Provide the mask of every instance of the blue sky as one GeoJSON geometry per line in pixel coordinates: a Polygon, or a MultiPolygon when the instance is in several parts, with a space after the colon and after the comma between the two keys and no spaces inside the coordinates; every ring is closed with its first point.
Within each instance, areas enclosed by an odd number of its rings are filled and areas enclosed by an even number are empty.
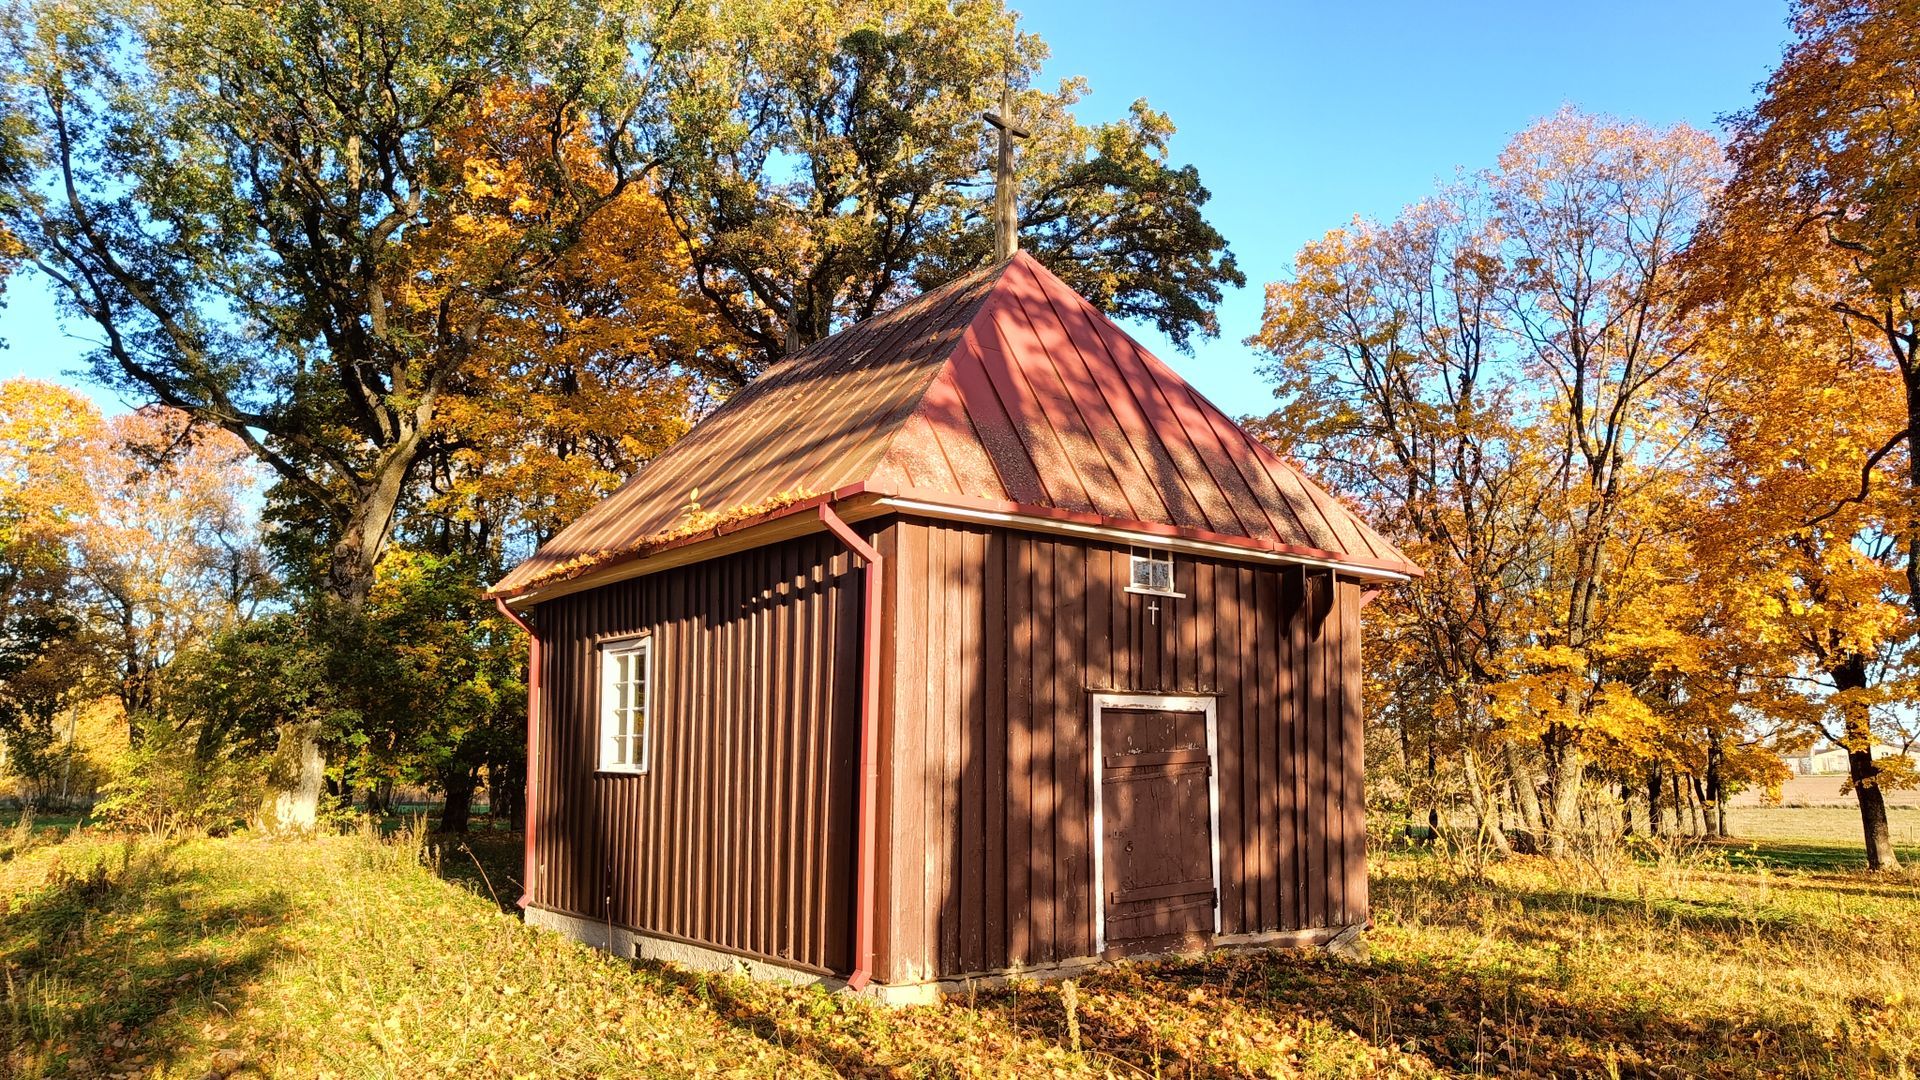
{"type": "MultiPolygon", "coordinates": [[[[1085,75],[1094,89],[1079,111],[1086,122],[1118,117],[1139,96],[1170,115],[1180,130],[1171,147],[1175,160],[1195,164],[1213,194],[1208,215],[1227,237],[1250,283],[1221,307],[1222,336],[1182,356],[1148,328],[1136,334],[1230,413],[1264,412],[1270,397],[1242,340],[1259,326],[1262,284],[1283,277],[1300,245],[1357,215],[1388,218],[1457,170],[1486,167],[1513,133],[1564,104],[1660,124],[1686,122],[1705,127],[1748,105],[1787,41],[1785,0],[1610,0],[1585,4],[1442,0],[1166,4],[1144,0],[1014,0],[1027,29],[1040,33],[1053,50],[1045,76],[1085,75]]],[[[62,371],[75,367],[83,347],[60,332],[45,290],[28,276],[13,280],[0,322],[0,379],[22,374],[85,386],[62,371]]],[[[110,411],[120,405],[97,388],[87,387],[110,411]]]]}

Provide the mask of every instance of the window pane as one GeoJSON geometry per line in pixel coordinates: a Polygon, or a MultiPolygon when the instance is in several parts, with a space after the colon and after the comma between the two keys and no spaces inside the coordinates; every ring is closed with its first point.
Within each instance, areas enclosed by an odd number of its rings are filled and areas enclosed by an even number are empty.
{"type": "Polygon", "coordinates": [[[1138,589],[1169,592],[1173,591],[1174,583],[1172,556],[1168,554],[1146,553],[1131,556],[1131,586],[1138,589]]]}
{"type": "Polygon", "coordinates": [[[643,767],[646,745],[650,640],[643,639],[620,647],[606,646],[602,651],[602,710],[599,720],[602,768],[635,769],[643,767]]]}

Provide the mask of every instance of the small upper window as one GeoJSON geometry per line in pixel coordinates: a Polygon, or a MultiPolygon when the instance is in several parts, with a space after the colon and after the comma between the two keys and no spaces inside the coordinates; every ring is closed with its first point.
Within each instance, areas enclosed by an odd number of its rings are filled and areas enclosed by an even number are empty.
{"type": "Polygon", "coordinates": [[[1131,556],[1131,575],[1127,591],[1180,596],[1175,590],[1173,558],[1170,552],[1152,549],[1134,549],[1131,556]]]}
{"type": "Polygon", "coordinates": [[[602,771],[645,772],[648,766],[648,744],[651,686],[651,637],[607,644],[600,648],[600,736],[597,768],[602,771]]]}

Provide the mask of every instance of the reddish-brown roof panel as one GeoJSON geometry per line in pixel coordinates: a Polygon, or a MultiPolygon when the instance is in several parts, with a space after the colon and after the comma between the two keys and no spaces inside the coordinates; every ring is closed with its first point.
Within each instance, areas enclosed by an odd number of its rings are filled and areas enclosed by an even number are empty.
{"type": "Polygon", "coordinates": [[[1100,388],[1097,371],[1105,365],[1097,363],[1090,365],[1075,334],[1054,302],[1043,296],[1038,299],[1039,310],[1028,312],[1028,319],[1080,415],[1081,422],[1088,429],[1118,486],[1126,510],[1118,516],[1146,520],[1170,520],[1169,501],[1148,471],[1136,442],[1125,437],[1127,427],[1113,401],[1100,388]]]}
{"type": "Polygon", "coordinates": [[[719,517],[858,485],[868,493],[914,492],[1198,535],[1242,538],[1261,550],[1307,553],[1374,569],[1417,570],[1361,518],[1259,442],[1031,257],[1020,253],[819,342],[769,369],[613,494],[568,527],[495,586],[496,594],[522,594],[565,572],[578,576],[706,521],[694,512],[719,517]]]}
{"type": "Polygon", "coordinates": [[[625,551],[686,523],[696,502],[701,511],[723,514],[786,493],[815,494],[865,480],[878,467],[893,431],[913,412],[929,383],[936,377],[1004,267],[980,270],[807,348],[765,371],[617,491],[562,531],[496,585],[496,593],[520,592],[563,565],[625,551]]]}
{"type": "Polygon", "coordinates": [[[1030,383],[1023,362],[1034,344],[1024,328],[1012,324],[1017,316],[1007,308],[1014,302],[998,290],[985,306],[974,329],[980,333],[977,356],[1006,415],[1011,419],[1019,445],[996,448],[1002,453],[1021,452],[1031,461],[1049,504],[1088,512],[1094,509],[1073,466],[1074,448],[1064,445],[1060,431],[1049,418],[1030,383]]]}
{"type": "Polygon", "coordinates": [[[1120,484],[1107,451],[1083,413],[1083,405],[1097,405],[1100,399],[1071,393],[1062,374],[1062,363],[1070,363],[1074,350],[1059,320],[1054,317],[1045,297],[1023,264],[1010,267],[1002,291],[1009,297],[1006,310],[1015,327],[1015,339],[1029,343],[1020,356],[1023,374],[1048,420],[1057,433],[1085,497],[1099,514],[1130,518],[1139,517],[1120,484]],[[1029,307],[1039,310],[1037,319],[1029,307]]]}
{"type": "MultiPolygon", "coordinates": [[[[1026,452],[980,358],[980,350],[976,335],[970,332],[953,358],[945,375],[956,387],[966,416],[979,440],[979,448],[994,469],[1000,484],[1010,498],[1023,503],[1045,502],[1047,497],[1033,460],[1026,452]]],[[[963,437],[961,429],[955,427],[940,429],[942,440],[963,437]]]]}

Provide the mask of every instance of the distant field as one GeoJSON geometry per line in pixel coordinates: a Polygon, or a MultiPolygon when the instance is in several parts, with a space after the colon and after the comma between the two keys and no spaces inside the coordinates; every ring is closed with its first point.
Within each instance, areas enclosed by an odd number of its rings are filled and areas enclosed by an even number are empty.
{"type": "MultiPolygon", "coordinates": [[[[1863,844],[1861,820],[1857,809],[1849,807],[1764,807],[1735,805],[1728,808],[1728,827],[1734,837],[1767,840],[1782,840],[1859,847],[1863,844]]],[[[1889,808],[1889,823],[1896,846],[1920,848],[1920,807],[1897,805],[1889,808]]]]}
{"type": "MultiPolygon", "coordinates": [[[[1784,783],[1779,793],[1778,804],[1785,807],[1852,807],[1856,804],[1851,793],[1842,791],[1847,778],[1840,775],[1794,776],[1784,783]]],[[[1888,790],[1884,796],[1891,807],[1920,807],[1920,789],[1888,790]]],[[[1735,795],[1729,802],[1730,808],[1763,806],[1769,803],[1766,793],[1758,790],[1748,790],[1735,795]]]]}

